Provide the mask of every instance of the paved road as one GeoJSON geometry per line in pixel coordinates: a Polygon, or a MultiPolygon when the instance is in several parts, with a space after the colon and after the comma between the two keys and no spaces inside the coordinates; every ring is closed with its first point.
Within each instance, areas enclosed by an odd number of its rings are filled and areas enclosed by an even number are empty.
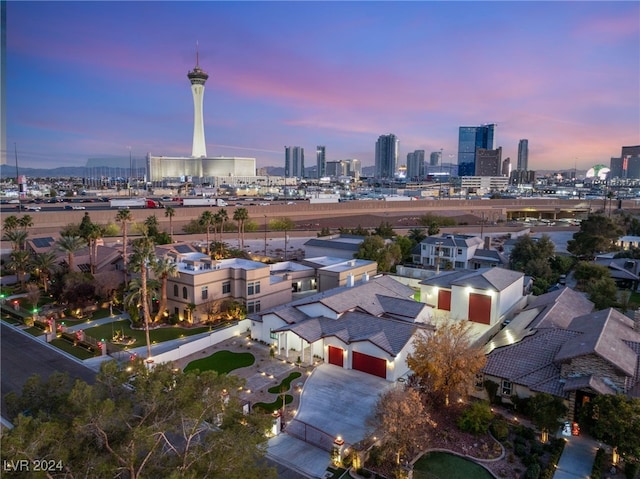
{"type": "Polygon", "coordinates": [[[54,371],[67,371],[72,379],[79,378],[91,384],[95,382],[96,373],[83,365],[66,357],[47,345],[1,322],[0,334],[1,363],[0,378],[0,393],[2,397],[0,408],[1,415],[6,418],[6,406],[4,400],[6,394],[13,391],[20,393],[25,382],[32,374],[38,374],[43,378],[48,378],[54,371]]]}

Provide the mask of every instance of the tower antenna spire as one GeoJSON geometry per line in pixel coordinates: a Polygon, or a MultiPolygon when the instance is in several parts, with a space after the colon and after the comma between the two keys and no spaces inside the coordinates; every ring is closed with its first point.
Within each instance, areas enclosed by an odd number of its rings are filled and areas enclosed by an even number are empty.
{"type": "Polygon", "coordinates": [[[197,39],[196,44],[196,65],[198,68],[199,64],[199,43],[197,39]]]}

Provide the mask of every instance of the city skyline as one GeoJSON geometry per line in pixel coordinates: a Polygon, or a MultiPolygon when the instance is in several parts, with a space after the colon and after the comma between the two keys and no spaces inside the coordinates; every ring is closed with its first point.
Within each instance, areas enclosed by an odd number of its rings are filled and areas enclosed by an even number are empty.
{"type": "Polygon", "coordinates": [[[633,2],[124,2],[6,2],[5,90],[6,136],[1,155],[12,164],[15,145],[22,167],[84,166],[89,157],[136,155],[190,155],[193,137],[193,100],[187,75],[197,64],[209,74],[204,102],[204,135],[209,156],[253,156],[259,167],[284,165],[283,145],[326,146],[326,162],[357,158],[365,167],[374,165],[376,138],[392,131],[400,142],[400,159],[415,150],[442,151],[442,161],[458,163],[458,127],[496,123],[496,145],[515,163],[520,138],[529,139],[529,169],[587,168],[620,155],[621,146],[640,144],[640,6],[633,2]]]}

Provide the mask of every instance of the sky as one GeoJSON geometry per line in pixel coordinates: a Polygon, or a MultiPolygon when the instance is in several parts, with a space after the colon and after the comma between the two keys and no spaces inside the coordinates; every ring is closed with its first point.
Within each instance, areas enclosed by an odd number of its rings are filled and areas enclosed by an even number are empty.
{"type": "Polygon", "coordinates": [[[457,163],[458,127],[497,123],[496,142],[515,167],[519,139],[529,139],[529,170],[584,169],[620,156],[622,146],[640,145],[640,2],[523,2],[417,2],[282,2],[152,1],[130,2],[34,2],[9,0],[6,5],[6,34],[4,75],[6,128],[2,156],[11,165],[17,155],[22,167],[84,166],[88,158],[156,155],[189,157],[192,145],[194,105],[187,73],[196,66],[196,49],[200,67],[209,74],[204,93],[204,122],[208,156],[256,157],[258,166],[284,166],[284,146],[303,146],[306,166],[314,165],[316,145],[325,145],[328,162],[356,157],[365,166],[374,164],[375,142],[380,135],[394,133],[400,140],[399,164],[405,164],[407,153],[420,149],[430,152],[442,150],[445,162],[457,163]]]}

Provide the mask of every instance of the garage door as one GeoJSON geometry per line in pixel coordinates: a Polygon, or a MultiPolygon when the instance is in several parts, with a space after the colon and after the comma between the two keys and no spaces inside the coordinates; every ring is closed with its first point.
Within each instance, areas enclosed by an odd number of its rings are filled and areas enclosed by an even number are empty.
{"type": "Polygon", "coordinates": [[[469,321],[484,324],[490,324],[491,314],[491,297],[487,295],[472,293],[469,294],[469,308],[468,313],[469,321]]]}
{"type": "Polygon", "coordinates": [[[352,369],[364,372],[386,379],[386,360],[361,353],[353,352],[353,362],[352,369]]]}
{"type": "Polygon", "coordinates": [[[343,349],[332,346],[329,346],[328,349],[329,360],[329,364],[332,364],[338,366],[343,367],[343,360],[344,358],[343,349]]]}
{"type": "Polygon", "coordinates": [[[449,311],[451,310],[451,291],[445,290],[439,290],[438,295],[438,304],[437,309],[449,311]]]}

